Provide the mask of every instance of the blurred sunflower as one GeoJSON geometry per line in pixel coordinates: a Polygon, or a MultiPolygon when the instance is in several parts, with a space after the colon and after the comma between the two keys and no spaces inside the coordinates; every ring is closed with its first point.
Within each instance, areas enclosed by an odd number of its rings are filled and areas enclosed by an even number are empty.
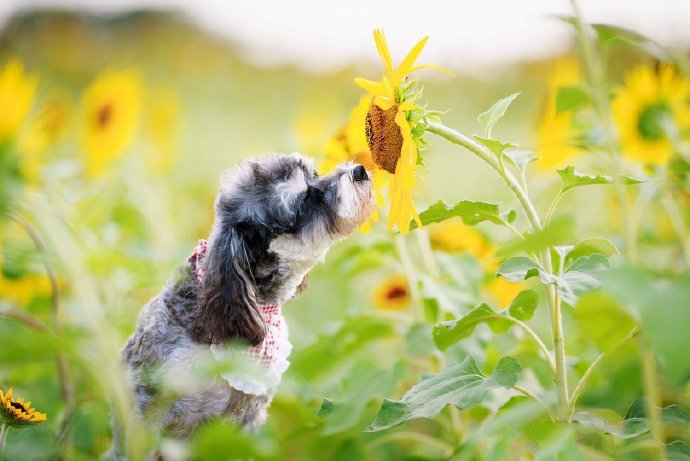
{"type": "Polygon", "coordinates": [[[0,388],[0,423],[13,427],[23,426],[29,424],[43,422],[47,420],[46,414],[38,412],[33,408],[31,408],[31,402],[25,402],[23,398],[17,398],[13,397],[13,391],[11,387],[5,394],[0,388]]]}
{"type": "Polygon", "coordinates": [[[374,306],[383,310],[404,310],[411,304],[411,295],[406,278],[400,275],[393,275],[384,280],[375,290],[374,299],[374,306]]]}
{"type": "Polygon", "coordinates": [[[573,127],[573,111],[568,111],[557,113],[556,106],[556,100],[559,88],[577,84],[581,79],[581,73],[579,63],[576,59],[571,57],[558,61],[555,65],[549,84],[544,110],[538,125],[536,133],[537,137],[537,150],[540,160],[537,164],[542,170],[551,170],[566,166],[571,159],[582,152],[575,144],[575,137],[573,127]]]}
{"type": "Polygon", "coordinates": [[[0,142],[5,141],[11,137],[15,136],[25,119],[33,103],[35,96],[38,83],[37,77],[29,74],[25,74],[23,63],[17,59],[11,59],[0,72],[0,142]]]}
{"type": "Polygon", "coordinates": [[[31,184],[35,184],[39,178],[41,167],[44,162],[43,156],[47,149],[62,137],[68,128],[72,111],[72,103],[66,92],[54,93],[39,110],[37,114],[30,119],[25,129],[18,139],[17,148],[20,155],[20,170],[25,180],[31,184]]]}
{"type": "Polygon", "coordinates": [[[85,156],[85,171],[88,177],[94,177],[102,175],[111,163],[127,146],[132,139],[138,123],[140,110],[141,83],[139,75],[133,71],[104,71],[85,91],[82,97],[82,112],[81,142],[85,156]]]}
{"type": "MultiPolygon", "coordinates": [[[[330,171],[342,162],[353,161],[364,166],[371,174],[371,180],[374,188],[377,206],[382,206],[385,202],[383,191],[387,183],[387,178],[372,159],[364,130],[366,118],[371,98],[364,95],[350,114],[348,122],[335,133],[323,148],[324,158],[321,167],[324,171],[330,171]]],[[[364,232],[370,232],[372,223],[378,221],[379,217],[378,211],[374,210],[370,218],[359,228],[364,232]]]]}
{"type": "Polygon", "coordinates": [[[417,122],[424,117],[424,110],[414,104],[421,94],[416,81],[407,81],[407,74],[428,67],[452,74],[446,70],[433,66],[415,66],[414,63],[426,44],[428,37],[423,38],[412,49],[397,68],[393,68],[392,59],[383,30],[374,30],[374,38],[378,52],[384,65],[385,72],[380,82],[359,78],[355,78],[355,83],[368,92],[371,98],[366,119],[366,136],[373,160],[379,167],[392,175],[389,190],[389,198],[391,202],[388,219],[389,231],[396,225],[401,233],[408,233],[411,219],[415,220],[418,226],[422,227],[412,199],[412,192],[415,182],[414,172],[418,161],[418,147],[423,144],[422,138],[423,131],[417,122]]]}
{"type": "Polygon", "coordinates": [[[452,218],[429,226],[429,236],[431,244],[434,249],[444,251],[448,253],[468,253],[474,256],[481,265],[489,278],[485,278],[483,288],[499,306],[504,307],[508,305],[521,290],[525,288],[525,284],[510,282],[502,278],[493,277],[499,265],[499,260],[495,255],[496,248],[485,236],[474,227],[464,224],[460,218],[452,218]]]}
{"type": "Polygon", "coordinates": [[[670,65],[661,65],[658,70],[645,66],[637,67],[625,77],[624,85],[618,88],[615,99],[612,104],[613,117],[618,127],[623,155],[648,165],[657,165],[666,163],[673,150],[673,137],[679,136],[690,124],[690,105],[688,101],[690,94],[690,82],[670,65]]]}
{"type": "Polygon", "coordinates": [[[488,266],[493,264],[495,250],[493,246],[476,228],[464,224],[460,218],[452,218],[430,226],[429,231],[429,236],[432,247],[450,253],[455,253],[466,252],[473,255],[484,265],[488,266]]]}

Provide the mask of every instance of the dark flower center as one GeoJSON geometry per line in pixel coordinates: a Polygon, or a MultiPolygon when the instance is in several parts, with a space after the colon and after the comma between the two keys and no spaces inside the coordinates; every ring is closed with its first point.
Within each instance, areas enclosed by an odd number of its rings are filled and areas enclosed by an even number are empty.
{"type": "Polygon", "coordinates": [[[17,409],[25,413],[28,413],[28,410],[21,404],[17,402],[13,401],[9,403],[13,408],[17,409]]]}
{"type": "Polygon", "coordinates": [[[399,299],[404,298],[407,296],[407,290],[405,287],[401,286],[394,286],[389,289],[386,294],[386,299],[391,300],[395,300],[399,299]]]}
{"type": "Polygon", "coordinates": [[[378,166],[394,175],[399,157],[400,159],[403,139],[400,128],[395,122],[395,118],[398,106],[396,105],[387,110],[384,110],[377,106],[372,99],[366,118],[366,138],[374,161],[378,166]]]}
{"type": "Polygon", "coordinates": [[[637,127],[642,137],[647,140],[656,141],[665,138],[666,134],[665,124],[671,114],[668,104],[664,101],[659,101],[644,108],[639,115],[637,127]]]}
{"type": "Polygon", "coordinates": [[[100,128],[105,128],[109,123],[112,118],[113,110],[112,105],[109,103],[102,105],[97,114],[97,123],[100,128]]]}

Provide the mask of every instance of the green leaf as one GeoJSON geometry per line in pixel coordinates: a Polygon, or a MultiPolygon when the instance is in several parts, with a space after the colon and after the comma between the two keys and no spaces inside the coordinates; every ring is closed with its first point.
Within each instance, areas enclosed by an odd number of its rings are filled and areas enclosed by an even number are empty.
{"type": "Polygon", "coordinates": [[[678,440],[677,440],[665,446],[668,461],[690,461],[690,447],[684,443],[678,440]]]}
{"type": "MultiPolygon", "coordinates": [[[[661,419],[665,425],[666,424],[680,426],[686,426],[690,424],[690,413],[689,413],[678,405],[673,404],[666,407],[661,408],[661,419]]],[[[625,419],[646,419],[646,403],[644,397],[638,397],[633,402],[626,413],[625,419]]]]}
{"type": "Polygon", "coordinates": [[[499,268],[497,272],[497,276],[503,276],[507,281],[519,282],[523,281],[531,277],[539,275],[542,271],[541,267],[533,260],[527,257],[520,256],[510,258],[503,263],[499,268]]]}
{"type": "Polygon", "coordinates": [[[484,303],[479,306],[471,310],[464,316],[455,320],[440,323],[434,326],[433,333],[434,342],[440,350],[444,350],[461,340],[470,336],[478,324],[485,323],[496,333],[502,333],[508,330],[512,324],[510,321],[490,308],[487,304],[484,303]]]}
{"type": "Polygon", "coordinates": [[[573,216],[563,216],[552,220],[546,227],[539,231],[533,232],[527,232],[523,234],[523,238],[517,238],[506,244],[495,254],[500,257],[510,256],[517,253],[528,252],[538,252],[546,248],[561,245],[567,242],[571,242],[575,237],[573,216]]]}
{"type": "Polygon", "coordinates": [[[567,253],[565,257],[565,266],[571,265],[573,261],[581,257],[588,256],[597,253],[610,258],[611,256],[619,254],[618,249],[608,240],[601,238],[590,238],[578,243],[571,249],[567,253]]]}
{"type": "MultiPolygon", "coordinates": [[[[455,217],[460,217],[466,225],[475,225],[484,221],[488,221],[500,224],[505,223],[504,219],[499,213],[498,205],[484,202],[476,202],[464,200],[459,202],[452,206],[440,200],[419,214],[419,218],[423,225],[427,225],[455,217]]],[[[411,230],[417,227],[416,222],[411,221],[411,230]]]]}
{"type": "Polygon", "coordinates": [[[520,292],[513,300],[509,309],[510,315],[515,318],[522,321],[526,321],[532,318],[533,314],[539,303],[539,296],[536,291],[529,289],[520,292]]]}
{"type": "Polygon", "coordinates": [[[573,315],[581,330],[583,335],[591,339],[601,352],[609,352],[618,346],[631,332],[637,324],[633,317],[609,295],[601,291],[585,294],[576,304],[573,315]]]}
{"type": "Polygon", "coordinates": [[[507,158],[521,171],[525,169],[528,164],[538,159],[532,151],[523,149],[517,149],[512,148],[504,150],[503,155],[507,158]]]}
{"type": "Polygon", "coordinates": [[[557,170],[557,172],[561,178],[562,182],[562,192],[565,192],[573,188],[583,186],[589,185],[610,184],[619,181],[626,185],[638,184],[644,182],[628,176],[622,175],[617,178],[599,175],[593,176],[581,174],[576,172],[573,166],[569,166],[561,170],[557,170]]]}
{"type": "Polygon", "coordinates": [[[392,335],[394,331],[389,321],[380,318],[359,316],[355,318],[347,320],[340,329],[335,332],[320,336],[316,342],[302,350],[300,354],[291,357],[292,365],[290,369],[298,377],[305,380],[314,381],[343,363],[354,353],[373,341],[392,335]]]}
{"type": "Polygon", "coordinates": [[[323,429],[323,435],[327,436],[339,433],[361,424],[361,420],[367,405],[375,398],[380,398],[393,391],[397,383],[403,378],[406,367],[406,363],[402,361],[398,362],[391,372],[380,369],[368,361],[362,361],[357,363],[342,381],[342,389],[337,398],[333,399],[324,399],[318,415],[328,418],[323,429]]]}
{"type": "Polygon", "coordinates": [[[670,381],[684,385],[690,375],[690,362],[687,358],[687,352],[690,348],[690,336],[687,331],[690,320],[690,310],[687,303],[690,298],[690,274],[671,279],[652,277],[634,268],[619,268],[608,271],[603,277],[604,289],[639,318],[642,330],[649,341],[660,363],[663,372],[670,381]]]}
{"type": "Polygon", "coordinates": [[[591,255],[579,258],[574,261],[562,276],[557,279],[557,289],[563,301],[573,306],[576,302],[579,296],[592,291],[600,287],[601,283],[600,277],[602,273],[609,269],[610,265],[607,258],[603,255],[597,254],[591,254],[591,255]]]}
{"type": "Polygon", "coordinates": [[[592,24],[593,29],[595,30],[602,44],[620,43],[641,48],[646,52],[664,61],[673,61],[674,57],[670,55],[666,49],[656,42],[634,31],[616,26],[601,24],[592,24]]]}
{"type": "Polygon", "coordinates": [[[559,114],[566,111],[581,108],[591,103],[592,101],[591,97],[586,89],[580,86],[567,86],[558,88],[556,96],[556,113],[559,114]]]}
{"type": "Polygon", "coordinates": [[[424,379],[414,386],[398,401],[385,399],[382,404],[375,419],[365,432],[374,432],[384,430],[412,419],[421,418],[433,419],[447,405],[454,405],[462,411],[480,404],[488,390],[502,388],[510,388],[514,386],[522,372],[522,367],[513,357],[504,357],[500,359],[492,375],[488,377],[482,375],[473,358],[468,356],[462,363],[448,367],[440,373],[424,379]]]}
{"type": "Polygon", "coordinates": [[[509,142],[504,143],[504,142],[492,139],[489,139],[475,135],[472,137],[489,149],[497,158],[501,158],[506,150],[510,149],[514,149],[518,146],[509,142]]]}
{"type": "Polygon", "coordinates": [[[628,439],[636,437],[647,432],[649,428],[646,420],[637,418],[627,419],[623,420],[620,424],[616,424],[609,421],[598,415],[588,412],[578,412],[573,415],[572,420],[582,426],[602,432],[623,439],[628,439]]]}
{"type": "Polygon", "coordinates": [[[501,99],[485,112],[479,115],[477,119],[483,130],[485,136],[490,137],[493,126],[505,115],[506,111],[510,105],[520,94],[519,92],[501,99]]]}

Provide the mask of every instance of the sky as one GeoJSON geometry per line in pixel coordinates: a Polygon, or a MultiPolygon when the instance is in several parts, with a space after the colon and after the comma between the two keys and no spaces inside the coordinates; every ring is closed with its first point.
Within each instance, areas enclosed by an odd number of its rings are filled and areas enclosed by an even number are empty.
{"type": "MultiPolygon", "coordinates": [[[[431,36],[419,63],[442,63],[451,68],[485,72],[502,64],[528,59],[536,59],[559,53],[567,47],[571,38],[570,29],[554,17],[573,14],[568,0],[529,0],[421,1],[399,0],[395,1],[351,0],[340,2],[305,0],[236,1],[229,0],[0,0],[0,25],[19,8],[58,7],[82,10],[94,13],[107,13],[149,8],[180,11],[200,26],[239,45],[240,52],[253,62],[268,67],[293,63],[309,70],[335,70],[362,60],[371,61],[377,59],[371,33],[374,28],[384,27],[394,57],[403,55],[423,36],[431,36]]],[[[580,0],[579,4],[586,21],[594,23],[602,22],[633,29],[665,45],[690,46],[690,0],[580,0]]]]}

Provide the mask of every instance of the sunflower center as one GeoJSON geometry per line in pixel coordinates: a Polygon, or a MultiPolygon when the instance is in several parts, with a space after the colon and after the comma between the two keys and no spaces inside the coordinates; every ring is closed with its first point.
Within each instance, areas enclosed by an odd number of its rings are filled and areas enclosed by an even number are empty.
{"type": "Polygon", "coordinates": [[[405,287],[401,286],[392,286],[386,293],[386,299],[391,300],[395,300],[399,299],[404,298],[407,296],[407,290],[405,287]]]}
{"type": "Polygon", "coordinates": [[[13,408],[17,409],[25,413],[27,413],[28,412],[26,408],[21,404],[17,402],[13,401],[9,403],[13,408]]]}
{"type": "Polygon", "coordinates": [[[637,127],[639,132],[644,139],[652,141],[662,140],[666,135],[665,122],[670,115],[670,109],[667,103],[663,101],[659,101],[644,108],[639,115],[637,127]]]}
{"type": "Polygon", "coordinates": [[[383,110],[372,101],[369,107],[366,118],[366,138],[374,161],[378,166],[392,174],[394,174],[402,150],[403,138],[399,127],[395,122],[398,107],[397,104],[387,110],[383,110]]]}
{"type": "Polygon", "coordinates": [[[111,103],[106,103],[98,109],[97,118],[97,123],[100,128],[105,128],[109,123],[112,118],[113,113],[113,109],[111,103]]]}

